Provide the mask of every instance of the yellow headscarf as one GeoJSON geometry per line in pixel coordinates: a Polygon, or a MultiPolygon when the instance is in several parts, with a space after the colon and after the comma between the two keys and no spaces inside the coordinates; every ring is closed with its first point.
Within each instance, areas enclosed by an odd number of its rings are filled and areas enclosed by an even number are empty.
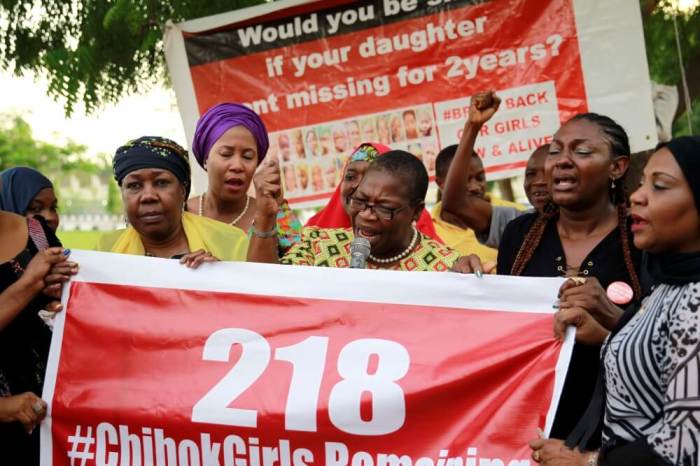
{"type": "MultiPolygon", "coordinates": [[[[184,232],[187,239],[190,252],[203,249],[222,261],[246,261],[248,246],[248,239],[244,232],[240,229],[212,219],[195,215],[188,212],[183,212],[182,221],[184,232]]],[[[99,251],[138,255],[146,255],[139,233],[130,225],[127,229],[107,234],[100,239],[96,248],[99,251]]]]}

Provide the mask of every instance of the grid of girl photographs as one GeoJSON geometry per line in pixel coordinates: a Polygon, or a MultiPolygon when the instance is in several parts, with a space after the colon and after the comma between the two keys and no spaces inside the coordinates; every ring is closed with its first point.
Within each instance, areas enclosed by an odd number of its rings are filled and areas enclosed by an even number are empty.
{"type": "Polygon", "coordinates": [[[292,202],[297,198],[320,194],[332,194],[340,180],[342,169],[353,148],[366,141],[383,143],[394,149],[407,150],[422,160],[431,178],[434,177],[435,161],[439,148],[432,108],[429,104],[379,114],[364,116],[270,133],[270,154],[276,154],[280,162],[286,198],[292,202]]]}

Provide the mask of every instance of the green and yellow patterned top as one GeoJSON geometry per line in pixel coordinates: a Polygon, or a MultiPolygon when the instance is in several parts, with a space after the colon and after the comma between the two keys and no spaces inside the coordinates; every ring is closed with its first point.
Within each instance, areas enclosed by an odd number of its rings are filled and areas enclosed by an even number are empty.
{"type": "Polygon", "coordinates": [[[276,220],[278,240],[279,257],[283,256],[285,252],[289,250],[293,244],[297,243],[301,238],[303,227],[298,217],[291,208],[286,200],[283,200],[278,211],[276,220]]]}
{"type": "MultiPolygon", "coordinates": [[[[301,240],[292,246],[280,260],[281,264],[345,268],[350,266],[350,245],[354,236],[351,228],[322,228],[314,226],[303,228],[301,240]]],[[[409,256],[394,263],[381,266],[368,261],[367,267],[373,269],[387,269],[409,271],[448,271],[459,257],[459,253],[419,233],[420,241],[409,256]]]]}

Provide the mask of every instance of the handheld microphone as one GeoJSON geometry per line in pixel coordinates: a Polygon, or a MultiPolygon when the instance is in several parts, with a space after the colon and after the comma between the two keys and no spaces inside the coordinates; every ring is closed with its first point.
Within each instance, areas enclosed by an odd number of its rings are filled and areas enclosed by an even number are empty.
{"type": "Polygon", "coordinates": [[[370,253],[370,242],[366,238],[360,237],[355,237],[350,245],[350,253],[351,257],[350,264],[350,268],[355,268],[362,269],[366,268],[367,259],[370,253]]]}

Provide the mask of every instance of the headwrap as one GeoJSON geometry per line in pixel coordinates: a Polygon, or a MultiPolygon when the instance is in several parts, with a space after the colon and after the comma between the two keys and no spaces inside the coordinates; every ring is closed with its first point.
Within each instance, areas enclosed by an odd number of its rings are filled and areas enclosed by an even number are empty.
{"type": "MultiPolygon", "coordinates": [[[[700,281],[700,251],[683,253],[671,253],[647,254],[645,258],[645,270],[651,277],[655,283],[665,283],[673,285],[682,285],[692,282],[700,281]]],[[[700,137],[693,137],[687,136],[673,139],[664,145],[671,152],[679,166],[693,194],[696,210],[700,214],[700,137]]]]}
{"type": "Polygon", "coordinates": [[[269,141],[266,127],[258,114],[244,105],[232,103],[221,103],[211,108],[198,120],[192,144],[192,151],[199,165],[204,169],[204,164],[212,147],[226,131],[235,126],[242,126],[250,131],[257,143],[258,155],[258,165],[262,162],[268,150],[269,141]]]}
{"type": "Polygon", "coordinates": [[[191,174],[187,151],[172,140],[153,136],[144,136],[133,140],[118,148],[113,159],[113,171],[116,180],[120,186],[125,176],[136,170],[150,168],[169,170],[186,188],[186,199],[189,195],[191,180],[191,174]]]}
{"type": "Polygon", "coordinates": [[[693,194],[696,208],[700,213],[700,137],[686,136],[673,139],[665,145],[671,152],[682,171],[688,183],[693,194]]]}
{"type": "Polygon", "coordinates": [[[349,158],[349,163],[353,162],[362,161],[368,162],[370,163],[376,159],[380,155],[391,150],[389,147],[380,144],[368,143],[363,143],[358,146],[352,153],[349,158]]]}
{"type": "MultiPolygon", "coordinates": [[[[316,226],[324,228],[347,228],[351,227],[351,221],[349,216],[344,209],[341,197],[341,184],[339,183],[326,206],[308,220],[305,226],[316,226]]],[[[391,150],[391,148],[382,144],[381,143],[363,143],[353,150],[343,170],[343,178],[348,166],[351,162],[361,161],[372,162],[379,156],[391,150]]],[[[425,208],[416,224],[417,229],[423,234],[437,241],[442,242],[435,229],[432,219],[425,208]]]]}
{"type": "Polygon", "coordinates": [[[53,188],[51,181],[39,172],[29,167],[13,167],[0,173],[0,210],[11,212],[21,215],[25,215],[31,202],[42,189],[49,188],[53,188]]]}

